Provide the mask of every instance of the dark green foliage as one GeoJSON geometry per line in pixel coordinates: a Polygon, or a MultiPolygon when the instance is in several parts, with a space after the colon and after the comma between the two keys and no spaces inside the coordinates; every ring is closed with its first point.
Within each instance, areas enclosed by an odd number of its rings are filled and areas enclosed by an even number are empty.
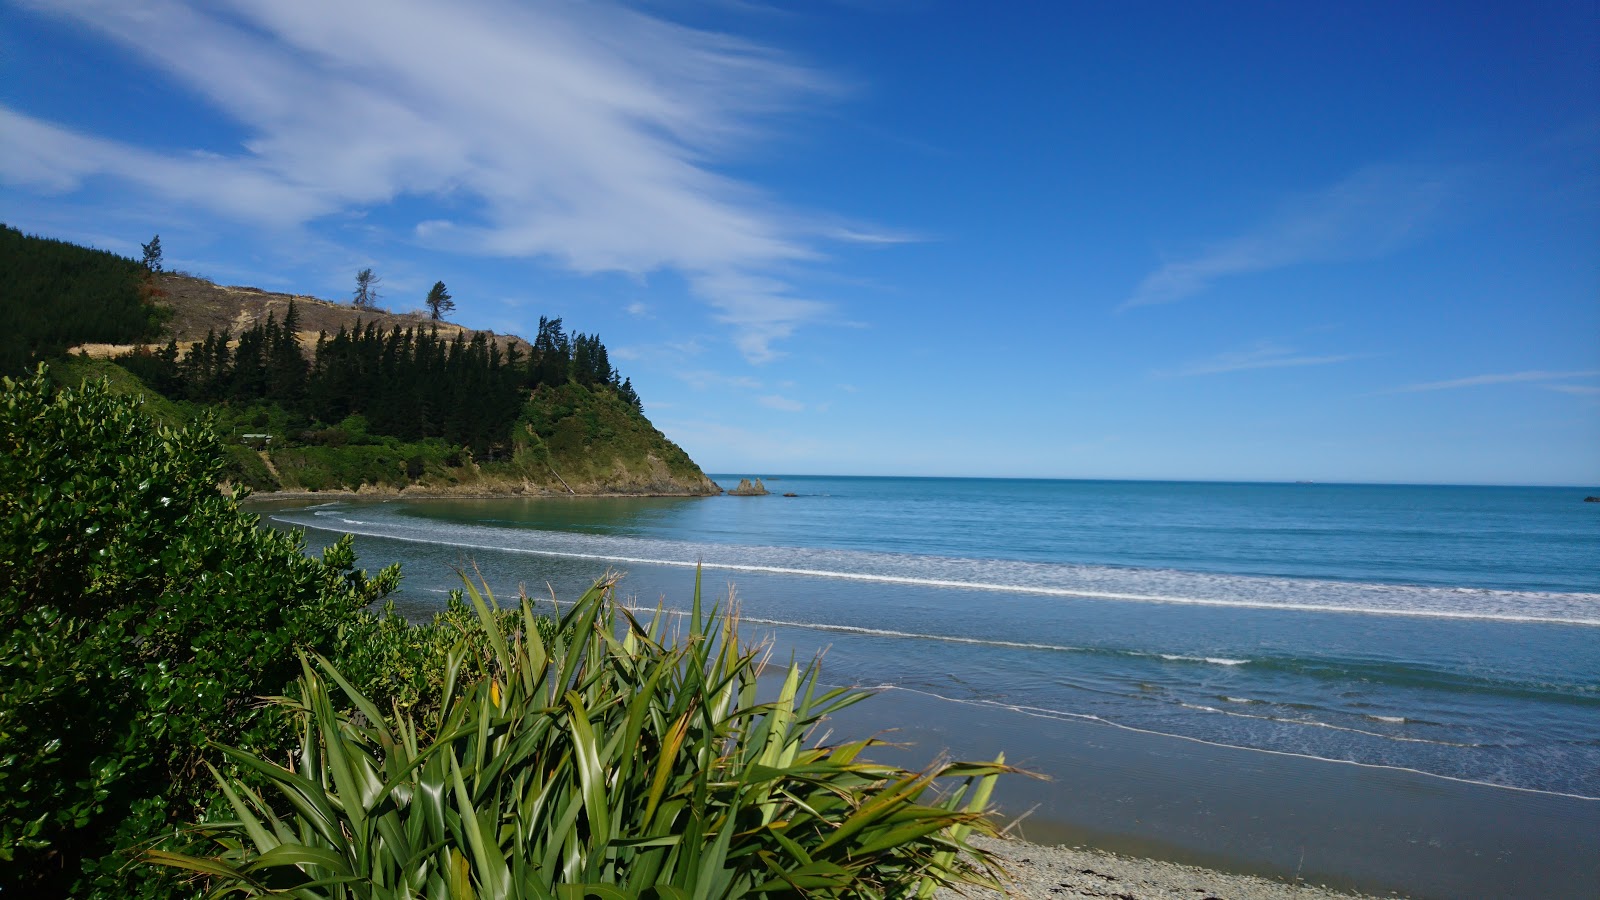
{"type": "MultiPolygon", "coordinates": [[[[194,343],[180,361],[176,343],[158,351],[140,350],[118,361],[164,395],[198,403],[246,405],[265,401],[314,421],[337,422],[354,415],[363,416],[371,432],[409,442],[434,439],[469,449],[479,462],[506,458],[512,447],[512,427],[523,410],[527,389],[545,386],[560,388],[572,382],[596,394],[613,394],[637,411],[640,403],[630,384],[610,366],[607,350],[597,335],[565,335],[560,320],[543,319],[531,357],[525,357],[515,342],[504,350],[484,332],[443,339],[435,328],[382,330],[370,322],[318,339],[314,363],[308,363],[297,339],[298,315],[292,302],[281,325],[272,318],[241,333],[235,342],[227,331],[194,343]]],[[[317,428],[300,436],[308,443],[339,446],[346,442],[341,434],[317,428]]],[[[328,486],[359,485],[334,474],[328,486]]],[[[372,484],[405,484],[382,473],[372,484]]],[[[330,469],[344,468],[329,457],[330,469]]],[[[319,486],[329,479],[313,475],[319,486]]]]}
{"type": "Polygon", "coordinates": [[[94,382],[53,391],[43,370],[31,377],[0,382],[0,861],[0,896],[169,896],[173,890],[142,869],[124,871],[129,851],[201,812],[213,796],[202,762],[207,741],[222,741],[276,752],[286,746],[285,724],[277,713],[254,702],[258,696],[281,693],[297,675],[296,649],[343,659],[361,610],[393,588],[399,574],[393,567],[372,580],[356,569],[348,538],[327,549],[319,560],[305,556],[302,535],[265,530],[215,488],[227,465],[217,438],[208,426],[158,426],[131,401],[94,382]]]}
{"type": "Polygon", "coordinates": [[[567,381],[572,357],[571,344],[563,330],[561,318],[551,319],[541,316],[538,330],[532,346],[529,367],[530,382],[535,385],[558,385],[567,381]]]}
{"type": "Polygon", "coordinates": [[[405,443],[389,438],[378,437],[359,444],[348,444],[349,435],[343,429],[335,427],[318,432],[315,437],[326,444],[287,447],[273,451],[271,458],[296,488],[316,491],[346,489],[367,485],[399,489],[415,481],[409,474],[414,464],[424,473],[443,471],[453,449],[439,441],[405,443]]]}
{"type": "Polygon", "coordinates": [[[689,456],[638,413],[636,406],[610,390],[589,390],[572,381],[561,385],[540,387],[533,392],[514,432],[517,441],[515,460],[534,478],[553,468],[568,482],[606,483],[620,467],[641,479],[632,485],[613,485],[613,489],[671,492],[670,479],[690,485],[703,477],[689,456]]]}
{"type": "Polygon", "coordinates": [[[430,290],[425,300],[425,304],[433,321],[442,319],[444,313],[454,311],[455,305],[443,282],[438,280],[430,290]]]}
{"type": "Polygon", "coordinates": [[[615,388],[618,397],[631,406],[637,411],[642,411],[642,402],[639,396],[631,385],[631,378],[625,378],[615,388]]]}
{"type": "Polygon", "coordinates": [[[17,229],[0,225],[0,374],[22,374],[32,362],[54,356],[79,343],[129,343],[153,339],[159,330],[163,314],[152,303],[155,291],[142,264],[110,253],[23,234],[17,229]]]}
{"type": "MultiPolygon", "coordinates": [[[[471,660],[488,660],[492,650],[478,614],[459,590],[452,591],[445,610],[434,615],[429,623],[411,624],[394,612],[392,603],[385,605],[381,614],[352,617],[342,628],[341,637],[345,653],[338,665],[352,683],[359,685],[385,710],[411,716],[420,723],[437,721],[449,659],[452,649],[471,660]]],[[[464,667],[456,676],[458,686],[477,684],[488,665],[464,667]]],[[[512,629],[514,613],[509,610],[500,612],[501,628],[512,629]]]]}
{"type": "Polygon", "coordinates": [[[392,329],[385,333],[370,323],[363,327],[359,324],[320,342],[308,382],[307,413],[321,421],[337,421],[356,412],[367,417],[374,432],[407,440],[436,437],[453,444],[469,447],[479,458],[489,458],[507,442],[509,427],[521,407],[524,377],[518,354],[505,355],[481,331],[468,340],[458,333],[452,341],[442,340],[435,330],[392,329]]]}
{"type": "Polygon", "coordinates": [[[147,271],[153,274],[160,274],[163,270],[162,250],[159,235],[155,235],[150,242],[141,245],[143,253],[142,264],[147,271]]]}

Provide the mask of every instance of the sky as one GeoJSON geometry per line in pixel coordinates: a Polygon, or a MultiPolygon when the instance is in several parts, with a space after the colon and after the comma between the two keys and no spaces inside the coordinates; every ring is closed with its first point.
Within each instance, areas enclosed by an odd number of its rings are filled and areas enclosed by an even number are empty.
{"type": "Polygon", "coordinates": [[[348,300],[362,267],[379,274],[380,306],[417,310],[435,280],[447,283],[461,324],[529,336],[542,314],[603,339],[654,423],[711,473],[1600,485],[1600,3],[956,2],[868,0],[541,3],[506,0],[0,0],[0,222],[133,256],[158,233],[168,266],[222,282],[348,300]]]}

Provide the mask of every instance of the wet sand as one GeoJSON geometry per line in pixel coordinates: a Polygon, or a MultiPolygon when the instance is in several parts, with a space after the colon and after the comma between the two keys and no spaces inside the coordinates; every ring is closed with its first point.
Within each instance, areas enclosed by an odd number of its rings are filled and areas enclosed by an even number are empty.
{"type": "Polygon", "coordinates": [[[954,900],[963,896],[976,900],[1015,898],[1022,900],[1058,900],[1062,898],[1117,898],[1121,900],[1310,900],[1372,896],[1344,893],[1311,883],[1289,883],[1253,876],[1226,873],[1154,859],[1122,856],[1093,848],[1077,847],[1047,847],[1014,840],[980,840],[978,845],[998,855],[1007,873],[1005,892],[968,888],[962,894],[947,888],[934,894],[940,900],[954,900]]]}
{"type": "Polygon", "coordinates": [[[1306,884],[1357,894],[1427,898],[1596,897],[1600,888],[1600,801],[1452,781],[1419,773],[1221,746],[1089,722],[1039,718],[1009,710],[971,706],[891,689],[834,717],[836,735],[880,734],[900,746],[875,749],[873,759],[918,768],[940,752],[962,759],[990,759],[1003,750],[1008,763],[1049,776],[1047,780],[1002,777],[994,796],[1002,824],[1017,822],[1010,832],[1034,845],[1007,845],[1019,897],[1206,897],[1305,896],[1306,884]],[[1074,869],[1116,874],[1102,867],[1127,859],[1142,860],[1117,878],[1138,881],[1139,866],[1194,866],[1230,877],[1216,882],[1186,881],[1188,893],[1139,893],[1085,873],[1067,879],[1074,869]],[[1233,882],[1230,876],[1251,876],[1295,893],[1267,894],[1257,881],[1233,882]],[[1090,847],[1091,858],[1040,847],[1090,847]]]}

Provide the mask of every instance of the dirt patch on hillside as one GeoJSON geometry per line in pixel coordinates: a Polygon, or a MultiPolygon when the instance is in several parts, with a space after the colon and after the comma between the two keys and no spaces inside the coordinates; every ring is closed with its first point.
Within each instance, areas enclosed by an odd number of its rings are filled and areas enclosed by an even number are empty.
{"type": "MultiPolygon", "coordinates": [[[[445,321],[434,322],[422,312],[394,313],[382,310],[366,310],[305,295],[270,292],[252,287],[218,285],[203,279],[170,273],[157,276],[156,302],[172,311],[159,342],[142,346],[154,349],[175,338],[183,350],[188,343],[204,340],[209,332],[228,331],[233,337],[272,316],[281,323],[292,300],[299,319],[298,337],[308,353],[314,350],[319,333],[335,334],[338,330],[373,323],[386,332],[394,327],[427,329],[437,325],[440,335],[451,339],[460,332],[470,341],[476,331],[445,321]]],[[[105,358],[124,354],[142,345],[85,344],[71,349],[73,353],[83,352],[92,357],[105,358]]],[[[504,350],[513,343],[526,355],[530,345],[519,336],[485,333],[504,350]]]]}

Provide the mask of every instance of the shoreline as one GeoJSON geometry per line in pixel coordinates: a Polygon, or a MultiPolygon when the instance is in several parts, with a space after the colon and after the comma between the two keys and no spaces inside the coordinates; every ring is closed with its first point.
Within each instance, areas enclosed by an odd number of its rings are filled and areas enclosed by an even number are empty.
{"type": "Polygon", "coordinates": [[[431,500],[450,499],[463,500],[552,499],[705,498],[719,496],[723,494],[678,492],[559,492],[540,487],[486,490],[416,487],[396,489],[365,486],[359,489],[252,491],[238,502],[244,503],[307,500],[431,500]]]}
{"type": "Polygon", "coordinates": [[[943,887],[933,895],[938,900],[1057,900],[1061,898],[1119,898],[1123,900],[1193,900],[1200,897],[1239,900],[1364,900],[1378,895],[1346,892],[1304,881],[1292,882],[1245,874],[1238,874],[1156,858],[1124,855],[1090,846],[1036,844],[1013,838],[975,838],[972,843],[995,854],[1005,872],[1003,893],[984,888],[963,887],[960,892],[943,887]]]}

